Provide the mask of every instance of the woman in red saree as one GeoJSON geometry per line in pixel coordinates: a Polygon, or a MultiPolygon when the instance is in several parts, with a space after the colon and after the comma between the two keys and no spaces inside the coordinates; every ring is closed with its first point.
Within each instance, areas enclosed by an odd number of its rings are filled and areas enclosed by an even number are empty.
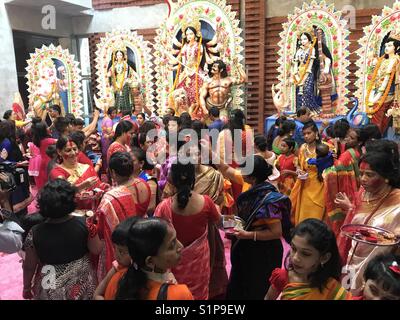
{"type": "Polygon", "coordinates": [[[99,237],[104,240],[105,245],[100,255],[97,272],[99,282],[103,279],[111,268],[115,257],[114,246],[111,237],[112,233],[117,225],[122,221],[129,217],[138,215],[136,209],[135,200],[128,187],[131,181],[131,177],[133,172],[133,162],[129,153],[125,152],[117,152],[111,156],[109,164],[110,173],[113,181],[116,187],[105,193],[97,210],[95,218],[98,224],[99,237]]]}
{"type": "MultiPolygon", "coordinates": [[[[376,149],[372,151],[368,150],[366,155],[361,158],[360,169],[360,177],[361,187],[357,195],[356,204],[354,205],[345,194],[341,194],[337,197],[336,201],[341,208],[348,211],[344,224],[362,224],[385,229],[390,231],[397,235],[400,234],[400,210],[399,206],[400,200],[400,184],[398,147],[395,142],[382,139],[376,149]]],[[[349,272],[353,276],[352,289],[352,293],[357,296],[361,294],[363,282],[363,273],[370,260],[379,254],[384,254],[395,251],[397,247],[389,246],[377,246],[351,241],[343,236],[339,237],[339,249],[343,261],[347,261],[345,272],[349,272]]]]}
{"type": "Polygon", "coordinates": [[[46,153],[47,147],[54,144],[58,141],[50,137],[47,126],[44,121],[43,123],[40,118],[34,118],[32,121],[32,126],[31,130],[33,139],[32,140],[36,147],[38,147],[40,151],[40,156],[41,160],[39,168],[38,176],[36,176],[35,181],[37,189],[40,190],[46,183],[48,179],[47,166],[51,159],[49,157],[46,153]]]}
{"type": "Polygon", "coordinates": [[[128,150],[132,136],[135,134],[135,128],[131,121],[122,120],[124,121],[119,122],[116,128],[114,137],[114,141],[110,146],[107,152],[107,163],[109,163],[110,158],[114,153],[119,152],[127,152],[131,150],[128,150]]]}
{"type": "Polygon", "coordinates": [[[50,179],[53,180],[58,178],[65,179],[76,187],[77,187],[79,193],[77,196],[77,209],[89,209],[93,210],[95,204],[92,197],[89,199],[82,199],[84,194],[87,193],[94,197],[93,190],[98,189],[105,191],[109,186],[108,184],[102,183],[93,167],[86,164],[82,164],[78,162],[78,158],[79,150],[77,144],[67,137],[63,136],[58,139],[56,146],[59,157],[62,159],[62,162],[50,172],[50,179]]]}
{"type": "Polygon", "coordinates": [[[221,224],[221,216],[210,197],[199,194],[193,191],[195,180],[195,168],[193,164],[184,165],[178,162],[172,165],[171,172],[172,183],[177,188],[177,194],[161,202],[157,207],[154,215],[163,218],[176,228],[177,238],[184,246],[181,261],[172,271],[179,283],[185,283],[189,288],[195,300],[207,300],[209,296],[210,270],[210,250],[207,237],[208,235],[208,223],[221,224]]]}
{"type": "Polygon", "coordinates": [[[324,190],[326,202],[326,208],[325,221],[331,228],[337,237],[340,233],[340,229],[345,219],[346,214],[335,202],[336,195],[340,192],[344,192],[349,197],[350,201],[354,202],[359,185],[359,173],[358,162],[361,154],[359,148],[359,131],[354,129],[349,129],[344,141],[346,148],[345,152],[341,153],[338,159],[334,161],[334,166],[327,169],[324,173],[324,190]]]}

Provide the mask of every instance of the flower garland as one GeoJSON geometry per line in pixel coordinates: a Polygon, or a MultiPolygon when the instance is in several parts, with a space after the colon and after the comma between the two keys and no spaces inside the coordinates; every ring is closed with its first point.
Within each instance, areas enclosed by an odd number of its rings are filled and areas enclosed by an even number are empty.
{"type": "Polygon", "coordinates": [[[303,80],[307,72],[311,58],[312,54],[312,51],[316,43],[316,38],[314,38],[312,45],[309,50],[309,53],[307,61],[305,65],[305,70],[300,77],[300,79],[298,82],[294,77],[294,83],[295,85],[299,85],[303,80]]]}
{"type": "Polygon", "coordinates": [[[379,59],[374,71],[373,75],[367,90],[366,100],[365,102],[367,110],[367,114],[371,116],[372,115],[376,113],[381,108],[387,97],[389,93],[392,83],[394,79],[398,62],[397,60],[393,66],[391,72],[389,81],[385,89],[385,91],[383,95],[379,101],[376,107],[372,108],[370,107],[370,103],[369,99],[372,89],[374,83],[383,60],[385,57],[384,55],[379,58],[379,59]]]}

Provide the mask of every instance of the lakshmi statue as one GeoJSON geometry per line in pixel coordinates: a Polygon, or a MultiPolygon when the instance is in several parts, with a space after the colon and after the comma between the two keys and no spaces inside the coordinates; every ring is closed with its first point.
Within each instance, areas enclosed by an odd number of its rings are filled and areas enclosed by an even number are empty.
{"type": "Polygon", "coordinates": [[[190,20],[190,25],[185,23],[182,25],[182,41],[180,42],[174,37],[172,52],[175,58],[173,65],[173,70],[177,70],[172,91],[181,88],[185,90],[190,108],[193,110],[192,117],[202,119],[208,112],[206,108],[201,108],[199,101],[199,90],[203,84],[207,74],[205,68],[206,64],[211,64],[214,58],[218,56],[216,36],[210,41],[205,43],[202,36],[200,20],[194,18],[190,20]]]}
{"type": "Polygon", "coordinates": [[[139,83],[138,76],[134,69],[134,65],[128,60],[128,56],[126,46],[122,50],[119,45],[118,49],[113,52],[111,61],[109,62],[108,69],[108,76],[112,90],[114,94],[115,103],[114,105],[119,111],[123,113],[132,110],[134,103],[133,89],[137,89],[139,87],[139,83]]]}
{"type": "MultiPolygon", "coordinates": [[[[306,107],[315,113],[320,113],[322,103],[320,95],[319,85],[325,83],[327,78],[331,75],[332,70],[331,66],[332,58],[330,53],[325,44],[321,41],[322,50],[318,50],[318,45],[316,36],[306,32],[302,32],[298,41],[297,48],[293,61],[292,59],[291,77],[291,81],[296,87],[296,110],[302,107],[306,107]]],[[[335,93],[334,82],[328,95],[331,96],[332,100],[335,99],[335,93]]]]}
{"type": "Polygon", "coordinates": [[[367,109],[367,114],[371,119],[380,129],[383,134],[388,127],[390,118],[386,116],[386,113],[391,106],[398,103],[400,90],[399,91],[400,79],[400,59],[399,55],[400,51],[400,34],[396,34],[395,31],[391,31],[384,39],[381,46],[381,52],[384,48],[384,54],[373,61],[374,70],[371,78],[367,86],[367,91],[365,104],[367,109]]]}
{"type": "Polygon", "coordinates": [[[41,62],[39,69],[39,79],[36,83],[36,89],[33,94],[31,103],[32,103],[35,116],[42,118],[44,120],[47,114],[46,109],[52,105],[56,104],[60,106],[63,115],[65,114],[65,110],[64,105],[60,96],[60,92],[66,92],[68,85],[68,81],[65,75],[65,67],[59,67],[58,70],[61,75],[60,80],[57,76],[57,72],[54,63],[51,59],[46,59],[41,62]]]}

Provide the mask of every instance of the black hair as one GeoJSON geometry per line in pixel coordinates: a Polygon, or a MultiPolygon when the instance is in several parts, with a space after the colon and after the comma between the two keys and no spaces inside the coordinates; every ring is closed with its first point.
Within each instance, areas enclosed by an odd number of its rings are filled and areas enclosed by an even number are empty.
{"type": "Polygon", "coordinates": [[[162,118],[162,121],[165,127],[167,126],[169,121],[170,121],[171,115],[167,114],[166,116],[165,114],[162,118]]]}
{"type": "Polygon", "coordinates": [[[69,141],[73,142],[76,146],[76,144],[73,140],[66,136],[60,136],[56,143],[56,149],[60,151],[63,150],[69,141]]]}
{"type": "Polygon", "coordinates": [[[236,110],[233,110],[230,116],[228,123],[224,125],[223,130],[228,129],[230,130],[232,137],[233,145],[236,145],[234,132],[236,129],[240,130],[244,130],[245,126],[245,116],[242,110],[238,109],[234,109],[236,110]]]}
{"type": "Polygon", "coordinates": [[[0,142],[2,142],[2,141],[10,136],[11,127],[9,122],[4,120],[2,121],[0,121],[0,142]]]}
{"type": "Polygon", "coordinates": [[[298,117],[300,117],[307,114],[309,111],[310,110],[306,107],[301,107],[297,110],[296,115],[298,117]]]}
{"type": "Polygon", "coordinates": [[[164,220],[151,217],[146,219],[137,217],[135,217],[128,232],[127,243],[129,253],[134,263],[130,266],[125,274],[118,284],[118,288],[116,296],[116,300],[140,300],[145,298],[148,292],[147,284],[148,280],[146,273],[141,269],[146,267],[146,259],[149,257],[158,255],[160,249],[164,242],[168,232],[168,225],[164,220]]]}
{"type": "Polygon", "coordinates": [[[178,126],[182,125],[181,124],[181,118],[176,116],[171,116],[168,122],[169,123],[170,121],[174,121],[177,122],[178,126]]]}
{"type": "Polygon", "coordinates": [[[76,126],[84,126],[85,124],[84,120],[80,118],[76,118],[73,122],[73,125],[76,126]]]}
{"type": "Polygon", "coordinates": [[[172,164],[171,169],[171,177],[173,185],[177,188],[177,195],[178,207],[183,210],[187,205],[191,196],[191,191],[193,190],[195,182],[195,169],[194,165],[190,163],[186,164],[183,164],[179,162],[172,164]]]}
{"type": "Polygon", "coordinates": [[[334,136],[336,138],[344,139],[347,133],[350,128],[350,126],[349,122],[345,119],[341,119],[337,121],[333,124],[334,136]]]}
{"type": "Polygon", "coordinates": [[[154,122],[149,120],[146,120],[139,129],[139,133],[142,133],[146,135],[150,130],[156,129],[156,126],[154,122]]]}
{"type": "Polygon", "coordinates": [[[117,175],[121,177],[125,177],[128,179],[133,173],[134,168],[133,163],[133,161],[131,155],[127,152],[117,152],[111,155],[109,162],[109,169],[114,171],[117,175]]]}
{"type": "Polygon", "coordinates": [[[296,146],[296,143],[294,139],[290,138],[286,138],[282,140],[288,145],[289,149],[290,150],[294,150],[296,146]]]}
{"type": "Polygon", "coordinates": [[[220,72],[221,70],[221,78],[225,78],[228,77],[227,67],[225,63],[221,60],[217,60],[210,64],[209,65],[209,76],[211,79],[213,75],[212,72],[212,68],[214,64],[217,64],[219,69],[220,72]]]}
{"type": "Polygon", "coordinates": [[[141,112],[137,114],[137,116],[141,115],[145,121],[146,120],[146,116],[145,113],[141,112]]]}
{"type": "Polygon", "coordinates": [[[214,118],[218,118],[220,116],[220,112],[218,108],[214,106],[210,108],[209,111],[210,115],[214,117],[214,118]]]}
{"type": "Polygon", "coordinates": [[[154,165],[148,162],[147,160],[146,153],[142,148],[138,147],[134,147],[131,149],[131,153],[138,159],[139,162],[144,161],[144,163],[142,169],[145,170],[150,170],[154,169],[154,165]]]}
{"type": "Polygon", "coordinates": [[[256,134],[254,137],[254,144],[261,152],[265,152],[267,149],[267,141],[266,137],[262,134],[256,134]]]}
{"type": "Polygon", "coordinates": [[[317,270],[309,275],[310,288],[318,288],[322,292],[327,283],[330,278],[333,278],[339,281],[341,276],[341,271],[342,267],[335,235],[329,227],[322,221],[314,218],[310,218],[302,221],[299,225],[297,225],[293,231],[292,240],[295,236],[302,237],[306,237],[308,244],[315,248],[321,256],[330,253],[331,257],[323,266],[319,265],[317,270]]]}
{"type": "Polygon", "coordinates": [[[362,146],[364,146],[367,141],[372,139],[376,139],[378,140],[382,138],[382,135],[380,131],[378,126],[375,124],[371,123],[361,128],[360,133],[360,141],[362,146]]]}
{"type": "Polygon", "coordinates": [[[201,132],[204,129],[206,129],[206,127],[204,123],[199,120],[193,120],[190,128],[196,132],[197,138],[199,140],[197,140],[199,144],[199,148],[200,148],[201,132]]]}
{"type": "Polygon", "coordinates": [[[334,133],[334,127],[331,125],[329,125],[325,130],[327,136],[331,138],[333,138],[335,134],[334,133]]]}
{"type": "Polygon", "coordinates": [[[111,115],[114,111],[117,112],[117,108],[115,107],[109,107],[107,111],[107,113],[110,117],[111,115]]]}
{"type": "Polygon", "coordinates": [[[69,122],[71,125],[73,122],[76,118],[74,114],[72,113],[67,113],[65,116],[65,117],[69,122]]]}
{"type": "Polygon", "coordinates": [[[9,120],[12,114],[12,110],[8,110],[4,112],[3,119],[5,120],[9,120]]]}
{"type": "Polygon", "coordinates": [[[316,132],[316,142],[320,142],[320,137],[318,128],[316,124],[313,120],[311,120],[304,123],[302,130],[304,133],[304,130],[311,128],[311,129],[315,134],[316,132]]]}
{"type": "Polygon", "coordinates": [[[372,280],[380,284],[383,290],[392,294],[400,298],[400,274],[393,271],[390,268],[394,263],[400,266],[400,256],[390,253],[385,254],[381,254],[376,256],[370,260],[364,272],[364,281],[372,280]]]}
{"type": "Polygon", "coordinates": [[[285,116],[282,116],[278,117],[275,121],[275,126],[280,126],[282,122],[287,120],[287,117],[285,116]]]}
{"type": "Polygon", "coordinates": [[[132,116],[132,110],[131,109],[129,110],[124,110],[122,113],[122,117],[128,116],[132,116]]]}
{"type": "Polygon", "coordinates": [[[389,146],[389,142],[386,147],[390,150],[383,149],[378,151],[371,151],[362,156],[360,160],[360,164],[363,162],[368,163],[371,169],[380,175],[380,176],[389,181],[388,184],[394,188],[399,188],[400,186],[399,157],[397,144],[393,142],[392,148],[389,146]]]}
{"type": "Polygon", "coordinates": [[[51,137],[49,136],[47,124],[44,122],[39,118],[34,118],[32,121],[31,131],[32,135],[32,140],[34,144],[38,147],[40,147],[40,144],[43,139],[51,137]]]}
{"type": "Polygon", "coordinates": [[[180,116],[180,128],[183,129],[187,129],[191,128],[192,123],[192,119],[189,113],[187,112],[183,112],[180,116]]]}
{"type": "Polygon", "coordinates": [[[111,238],[112,242],[116,245],[127,246],[128,238],[129,231],[133,223],[137,221],[138,217],[134,216],[131,216],[123,220],[117,225],[112,233],[111,238]]]}
{"type": "Polygon", "coordinates": [[[85,140],[85,134],[81,131],[74,131],[76,132],[72,132],[69,136],[70,139],[77,145],[78,149],[82,150],[81,149],[85,140]]]}
{"type": "Polygon", "coordinates": [[[61,134],[66,130],[71,123],[71,119],[69,119],[65,117],[59,117],[55,120],[55,124],[54,125],[56,130],[61,134]]]}
{"type": "Polygon", "coordinates": [[[125,120],[119,122],[115,130],[114,141],[123,134],[128,132],[134,128],[132,122],[125,120]]]}
{"type": "Polygon", "coordinates": [[[316,144],[316,151],[317,157],[324,157],[328,155],[330,148],[329,150],[329,146],[324,143],[321,142],[316,144]]]}
{"type": "Polygon", "coordinates": [[[399,163],[400,159],[399,158],[399,149],[398,144],[394,141],[385,139],[381,139],[379,140],[371,140],[367,141],[365,145],[366,153],[375,152],[383,152],[389,154],[393,159],[394,163],[399,163]]]}
{"type": "Polygon", "coordinates": [[[45,153],[46,151],[46,155],[50,158],[52,158],[57,154],[57,150],[55,145],[54,144],[47,146],[45,153]]]}
{"type": "MultiPolygon", "coordinates": [[[[400,41],[391,37],[390,36],[392,32],[396,32],[394,31],[392,31],[387,34],[386,34],[381,43],[380,51],[380,55],[382,55],[383,54],[385,50],[385,46],[387,42],[393,42],[393,43],[395,47],[395,54],[400,54],[400,41]]],[[[388,55],[385,54],[385,58],[388,58],[388,55]]]]}
{"type": "Polygon", "coordinates": [[[58,112],[59,115],[61,115],[61,107],[59,105],[55,104],[51,106],[50,105],[50,109],[54,110],[54,111],[58,112]]]}
{"type": "Polygon", "coordinates": [[[285,136],[286,135],[290,134],[290,132],[295,130],[296,126],[295,122],[290,120],[286,120],[281,123],[281,126],[278,131],[278,135],[281,137],[285,136]]]}
{"type": "Polygon", "coordinates": [[[238,166],[242,168],[246,166],[246,163],[249,163],[249,161],[253,161],[254,165],[252,173],[248,174],[248,176],[256,178],[256,184],[259,184],[265,182],[272,173],[273,169],[271,165],[267,163],[265,159],[261,156],[257,155],[253,155],[253,156],[248,157],[244,163],[238,166]]]}
{"type": "Polygon", "coordinates": [[[44,186],[39,195],[38,201],[38,205],[40,209],[40,213],[43,217],[48,218],[61,218],[66,216],[75,210],[76,206],[75,199],[75,195],[77,191],[77,188],[64,179],[56,179],[49,182],[44,186]]]}

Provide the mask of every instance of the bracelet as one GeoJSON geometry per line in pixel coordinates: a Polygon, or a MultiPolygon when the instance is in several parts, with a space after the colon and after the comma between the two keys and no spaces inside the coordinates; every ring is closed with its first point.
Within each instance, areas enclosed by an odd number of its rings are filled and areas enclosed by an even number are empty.
{"type": "Polygon", "coordinates": [[[253,240],[256,241],[257,241],[257,231],[254,231],[254,235],[253,240]]]}

